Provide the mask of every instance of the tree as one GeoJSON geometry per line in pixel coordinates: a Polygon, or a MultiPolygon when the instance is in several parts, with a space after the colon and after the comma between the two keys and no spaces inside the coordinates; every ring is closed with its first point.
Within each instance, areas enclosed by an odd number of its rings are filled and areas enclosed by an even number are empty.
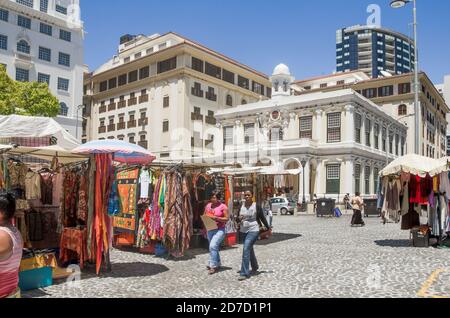
{"type": "Polygon", "coordinates": [[[31,116],[56,117],[58,115],[60,106],[57,98],[52,95],[46,83],[31,82],[21,82],[13,81],[6,73],[6,69],[2,66],[0,66],[0,115],[9,115],[14,114],[18,115],[31,116]]]}

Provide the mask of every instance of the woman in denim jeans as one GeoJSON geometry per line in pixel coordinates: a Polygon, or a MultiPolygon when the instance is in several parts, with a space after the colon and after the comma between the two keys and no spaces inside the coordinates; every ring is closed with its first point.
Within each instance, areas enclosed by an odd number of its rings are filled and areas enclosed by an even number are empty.
{"type": "Polygon", "coordinates": [[[213,193],[210,199],[210,203],[206,206],[205,210],[205,214],[215,220],[218,228],[215,230],[208,231],[209,248],[210,254],[209,264],[207,268],[210,275],[217,273],[219,271],[221,264],[220,254],[219,253],[221,245],[225,238],[225,226],[229,219],[228,214],[228,209],[226,205],[220,202],[221,197],[219,193],[213,193]]]}
{"type": "Polygon", "coordinates": [[[241,219],[240,231],[243,235],[244,247],[239,280],[241,281],[249,278],[251,273],[256,273],[259,268],[254,249],[254,245],[259,238],[260,226],[261,222],[267,230],[269,227],[262,208],[253,202],[253,195],[251,191],[247,191],[245,194],[245,201],[242,206],[240,212],[240,221],[241,219]],[[250,273],[250,263],[253,270],[250,273]]]}

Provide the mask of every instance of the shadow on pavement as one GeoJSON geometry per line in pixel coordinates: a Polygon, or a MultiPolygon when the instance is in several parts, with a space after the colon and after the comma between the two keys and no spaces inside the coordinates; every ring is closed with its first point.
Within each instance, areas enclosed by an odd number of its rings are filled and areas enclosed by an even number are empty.
{"type": "Polygon", "coordinates": [[[411,241],[412,240],[401,239],[397,240],[388,239],[384,240],[379,240],[375,241],[375,244],[379,245],[377,246],[388,247],[413,247],[411,241]]]}
{"type": "Polygon", "coordinates": [[[144,263],[140,262],[133,263],[112,263],[112,271],[108,273],[101,273],[99,277],[127,278],[132,277],[146,277],[156,275],[164,272],[169,271],[169,268],[163,265],[159,264],[144,263]]]}
{"type": "Polygon", "coordinates": [[[279,233],[273,233],[273,236],[270,238],[266,240],[263,240],[257,241],[256,245],[267,245],[277,243],[283,241],[295,239],[302,236],[301,234],[297,234],[279,233]]]}

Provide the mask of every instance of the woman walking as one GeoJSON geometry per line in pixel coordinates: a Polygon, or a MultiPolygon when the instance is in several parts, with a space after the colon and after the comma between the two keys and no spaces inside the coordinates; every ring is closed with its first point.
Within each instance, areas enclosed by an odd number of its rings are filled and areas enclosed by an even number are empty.
{"type": "Polygon", "coordinates": [[[16,210],[16,204],[14,196],[9,193],[2,193],[0,196],[0,298],[20,298],[20,291],[18,287],[18,283],[19,269],[22,256],[23,243],[21,235],[17,228],[12,225],[12,221],[16,210]]]}
{"type": "Polygon", "coordinates": [[[217,225],[217,229],[209,231],[208,232],[209,247],[210,255],[209,264],[207,267],[209,274],[212,275],[218,272],[221,266],[221,261],[219,252],[221,245],[225,238],[225,227],[227,222],[229,218],[228,213],[228,209],[226,205],[220,202],[221,197],[219,193],[213,193],[210,199],[210,203],[206,206],[205,210],[205,214],[211,218],[215,221],[217,225]]]}
{"type": "Polygon", "coordinates": [[[258,271],[259,267],[254,250],[254,245],[258,239],[260,231],[260,224],[264,225],[266,229],[270,228],[264,215],[263,209],[255,204],[253,201],[253,194],[250,190],[245,193],[245,201],[242,205],[239,218],[241,219],[240,231],[243,235],[244,246],[239,280],[242,281],[250,278],[250,274],[258,271]],[[250,263],[252,270],[250,273],[250,263]]]}
{"type": "Polygon", "coordinates": [[[360,196],[360,192],[356,192],[354,197],[351,202],[353,210],[353,215],[351,223],[351,226],[358,225],[365,226],[365,224],[362,218],[362,211],[365,204],[364,204],[363,200],[360,196]]]}

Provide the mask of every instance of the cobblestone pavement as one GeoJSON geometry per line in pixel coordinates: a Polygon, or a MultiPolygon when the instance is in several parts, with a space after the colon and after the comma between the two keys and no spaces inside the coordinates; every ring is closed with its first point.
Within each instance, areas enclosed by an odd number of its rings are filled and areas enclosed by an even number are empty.
{"type": "Polygon", "coordinates": [[[91,270],[83,274],[78,286],[73,287],[65,282],[45,289],[24,293],[23,297],[168,297],[270,297],[282,298],[289,297],[415,297],[450,296],[450,249],[413,248],[409,239],[409,231],[401,231],[399,224],[382,225],[378,218],[366,218],[366,227],[351,228],[349,215],[339,219],[308,216],[275,216],[274,221],[275,234],[271,240],[257,243],[256,253],[260,266],[260,272],[247,281],[239,282],[237,271],[240,267],[242,245],[220,252],[224,268],[219,274],[208,276],[206,268],[208,252],[200,249],[192,250],[181,260],[163,259],[154,256],[116,250],[112,252],[112,273],[96,277],[91,270]]]}

